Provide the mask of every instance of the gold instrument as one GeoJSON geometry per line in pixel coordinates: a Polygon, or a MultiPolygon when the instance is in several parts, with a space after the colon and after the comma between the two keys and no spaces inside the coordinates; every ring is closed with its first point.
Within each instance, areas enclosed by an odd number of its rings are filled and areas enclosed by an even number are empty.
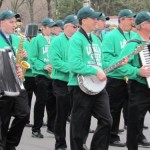
{"type": "Polygon", "coordinates": [[[23,72],[22,74],[21,81],[23,82],[24,81],[24,77],[25,75],[26,69],[29,69],[30,68],[30,64],[26,61],[22,60],[24,59],[23,56],[23,48],[24,36],[22,35],[20,35],[21,40],[20,41],[18,48],[18,50],[16,56],[16,65],[19,65],[21,68],[23,72]]]}
{"type": "Polygon", "coordinates": [[[125,76],[124,79],[127,84],[128,82],[128,78],[129,77],[125,76]]]}

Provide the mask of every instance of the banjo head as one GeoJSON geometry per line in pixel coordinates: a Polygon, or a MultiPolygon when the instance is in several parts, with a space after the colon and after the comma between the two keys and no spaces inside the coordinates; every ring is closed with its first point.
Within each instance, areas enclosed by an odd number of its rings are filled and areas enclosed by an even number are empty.
{"type": "Polygon", "coordinates": [[[85,93],[89,95],[95,95],[99,93],[105,88],[106,84],[106,80],[102,81],[101,81],[97,78],[98,77],[94,75],[88,76],[86,76],[78,75],[78,81],[80,89],[85,93]]]}

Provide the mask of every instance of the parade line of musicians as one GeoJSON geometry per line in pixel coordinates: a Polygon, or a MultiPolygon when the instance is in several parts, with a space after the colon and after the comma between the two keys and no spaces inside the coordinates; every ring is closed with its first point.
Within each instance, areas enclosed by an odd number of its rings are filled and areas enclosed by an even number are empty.
{"type": "MultiPolygon", "coordinates": [[[[16,59],[21,45],[22,44],[21,58],[30,64],[30,68],[23,71],[21,64],[16,64],[16,72],[19,79],[23,76],[25,76],[23,83],[25,89],[21,89],[19,96],[1,95],[0,100],[0,150],[16,150],[21,139],[24,127],[31,127],[31,136],[34,138],[44,138],[41,129],[44,124],[43,120],[45,107],[46,108],[47,118],[46,127],[47,125],[47,132],[54,135],[55,141],[54,150],[68,150],[66,139],[66,122],[70,121],[70,150],[108,150],[109,146],[124,147],[129,150],[138,150],[138,146],[141,145],[146,147],[150,146],[150,144],[143,133],[145,115],[150,109],[150,92],[148,80],[150,76],[150,71],[149,64],[143,64],[141,61],[141,55],[136,53],[130,57],[127,57],[140,47],[147,46],[148,59],[150,59],[150,12],[145,11],[141,11],[135,14],[131,10],[127,9],[119,10],[118,17],[118,25],[108,25],[107,20],[111,19],[102,12],[98,12],[88,6],[80,9],[76,15],[72,14],[68,15],[62,20],[55,21],[51,18],[44,18],[41,22],[41,29],[33,23],[27,25],[24,33],[20,29],[22,22],[20,15],[8,10],[0,12],[0,50],[10,49],[16,59]],[[82,90],[78,81],[78,75],[91,77],[94,76],[100,81],[107,81],[106,87],[96,94],[91,95],[82,90]],[[124,143],[120,140],[119,133],[123,131],[119,129],[120,116],[123,109],[124,127],[127,131],[126,142],[124,143]],[[30,111],[33,93],[34,93],[36,98],[34,106],[33,119],[33,125],[30,121],[30,111]],[[93,132],[90,128],[91,120],[91,116],[97,119],[97,126],[93,132]],[[109,67],[121,60],[122,60],[119,66],[109,72],[105,73],[105,69],[109,67]],[[87,147],[86,142],[89,133],[94,133],[89,147],[87,147]],[[13,119],[10,124],[10,121],[13,115],[13,119]]],[[[0,83],[2,79],[7,75],[1,75],[0,83]]]]}

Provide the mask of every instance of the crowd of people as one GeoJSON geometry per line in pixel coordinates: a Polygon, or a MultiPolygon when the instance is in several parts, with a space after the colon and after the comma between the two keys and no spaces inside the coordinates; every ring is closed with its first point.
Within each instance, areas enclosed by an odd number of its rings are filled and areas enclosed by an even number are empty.
{"type": "MultiPolygon", "coordinates": [[[[142,64],[140,60],[142,56],[137,53],[129,58],[128,55],[135,51],[139,46],[147,48],[147,54],[150,50],[150,12],[142,11],[135,14],[130,9],[123,9],[118,12],[118,26],[108,25],[107,20],[111,19],[102,12],[98,12],[89,6],[81,8],[76,14],[67,15],[63,20],[54,20],[51,18],[44,18],[41,22],[40,31],[38,26],[34,23],[28,24],[23,35],[17,27],[17,21],[21,22],[21,16],[15,13],[10,10],[6,10],[0,13],[0,51],[6,54],[8,49],[13,54],[14,60],[19,55],[21,59],[19,64],[15,63],[16,67],[12,69],[12,73],[16,72],[16,81],[21,80],[25,88],[19,88],[19,95],[15,96],[6,93],[12,93],[11,86],[6,88],[2,80],[4,74],[0,74],[0,107],[0,150],[16,150],[22,136],[23,131],[25,127],[31,127],[31,136],[34,138],[45,138],[40,129],[44,123],[43,119],[46,108],[47,120],[46,124],[48,133],[53,134],[55,138],[55,150],[67,150],[66,133],[66,124],[69,117],[70,124],[70,146],[71,150],[108,150],[110,145],[112,146],[123,147],[127,146],[128,150],[138,150],[138,144],[149,147],[150,145],[143,133],[144,119],[145,115],[150,109],[150,102],[149,98],[150,94],[149,84],[147,80],[150,76],[150,69],[148,64],[142,64]],[[94,95],[84,87],[84,83],[80,84],[79,75],[83,78],[88,76],[92,78],[94,76],[97,80],[106,82],[106,87],[94,95]],[[127,130],[127,134],[126,143],[121,142],[119,135],[119,128],[121,112],[123,109],[124,123],[127,130]],[[91,117],[97,118],[97,126],[93,134],[93,137],[89,148],[85,145],[90,131],[91,117]],[[33,115],[33,125],[30,121],[30,113],[33,94],[35,94],[35,101],[33,115]],[[30,64],[30,68],[24,69],[22,65],[22,61],[26,61],[30,64]],[[106,73],[106,70],[119,62],[119,66],[106,73]],[[14,117],[13,122],[9,123],[12,116],[14,117]],[[25,76],[25,80],[22,81],[22,76],[25,76]],[[18,50],[22,50],[20,54],[18,50]]],[[[2,61],[2,54],[0,58],[2,61]]]]}

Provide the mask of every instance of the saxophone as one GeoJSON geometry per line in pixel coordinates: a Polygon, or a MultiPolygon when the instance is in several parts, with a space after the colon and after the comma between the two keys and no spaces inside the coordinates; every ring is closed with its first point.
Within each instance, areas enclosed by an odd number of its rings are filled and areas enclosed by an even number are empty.
{"type": "Polygon", "coordinates": [[[22,35],[20,35],[21,40],[20,41],[18,48],[18,50],[16,56],[16,65],[19,65],[21,68],[23,73],[22,74],[21,78],[20,79],[22,83],[24,82],[22,81],[26,80],[24,78],[26,70],[27,69],[31,68],[30,67],[30,64],[26,61],[22,60],[24,59],[22,55],[23,53],[23,48],[24,36],[22,35]]]}

